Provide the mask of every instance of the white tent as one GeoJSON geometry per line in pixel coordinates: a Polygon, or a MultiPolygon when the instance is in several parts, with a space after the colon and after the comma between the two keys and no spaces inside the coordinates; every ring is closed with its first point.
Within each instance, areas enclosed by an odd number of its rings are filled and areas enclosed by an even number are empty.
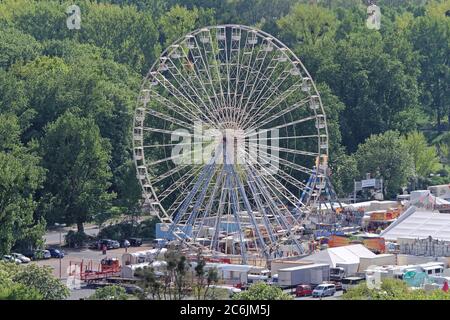
{"type": "Polygon", "coordinates": [[[430,211],[420,211],[414,207],[410,207],[405,213],[401,215],[399,219],[392,224],[385,230],[381,234],[386,240],[395,241],[399,238],[417,238],[422,239],[430,236],[434,239],[441,240],[450,241],[450,214],[443,214],[430,211]]]}
{"type": "Polygon", "coordinates": [[[360,244],[354,244],[356,245],[351,245],[326,249],[316,253],[314,253],[299,260],[311,261],[315,263],[324,263],[329,265],[332,267],[336,267],[337,265],[352,264],[359,264],[361,257],[367,258],[371,258],[377,255],[371,251],[364,246],[360,244]]]}

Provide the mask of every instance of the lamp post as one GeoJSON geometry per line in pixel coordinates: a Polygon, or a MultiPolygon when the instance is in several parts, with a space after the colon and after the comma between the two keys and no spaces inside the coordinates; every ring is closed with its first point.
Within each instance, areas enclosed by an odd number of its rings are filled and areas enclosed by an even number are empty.
{"type": "Polygon", "coordinates": [[[66,224],[62,224],[56,223],[54,225],[59,228],[59,278],[62,279],[62,253],[62,228],[66,226],[66,224]]]}

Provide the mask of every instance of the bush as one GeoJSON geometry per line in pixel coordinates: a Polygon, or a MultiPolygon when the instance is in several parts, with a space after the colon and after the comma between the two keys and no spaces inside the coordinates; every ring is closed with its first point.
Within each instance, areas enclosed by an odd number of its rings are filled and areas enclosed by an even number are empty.
{"type": "MultiPolygon", "coordinates": [[[[25,267],[21,267],[17,273],[12,277],[12,281],[17,284],[20,284],[29,289],[35,290],[44,300],[61,300],[66,299],[69,295],[69,290],[60,280],[53,276],[51,267],[40,267],[34,264],[30,264],[25,267]]],[[[17,288],[12,294],[16,296],[20,295],[24,292],[21,288],[17,288]]],[[[30,297],[37,298],[37,294],[33,294],[30,290],[30,297]]]]}
{"type": "Polygon", "coordinates": [[[115,285],[111,285],[113,286],[106,286],[102,288],[97,289],[94,294],[89,297],[89,300],[127,300],[129,296],[126,293],[125,289],[122,287],[115,285]]]}
{"type": "Polygon", "coordinates": [[[233,300],[292,300],[292,296],[288,294],[283,292],[280,288],[272,286],[262,282],[258,282],[250,286],[248,290],[238,293],[233,296],[233,300]]]}

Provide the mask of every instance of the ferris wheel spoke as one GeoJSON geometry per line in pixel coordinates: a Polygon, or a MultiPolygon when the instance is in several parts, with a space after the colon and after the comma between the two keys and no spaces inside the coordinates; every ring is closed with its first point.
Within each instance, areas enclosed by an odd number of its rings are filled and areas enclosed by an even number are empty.
{"type": "Polygon", "coordinates": [[[261,128],[260,127],[259,125],[255,127],[254,126],[251,130],[251,133],[249,129],[247,132],[250,132],[245,136],[247,137],[262,133],[271,131],[272,130],[279,129],[295,125],[301,123],[306,122],[312,120],[314,120],[318,117],[314,116],[310,116],[304,118],[287,123],[273,127],[268,129],[264,129],[257,131],[254,130],[261,128]]]}
{"type": "Polygon", "coordinates": [[[214,123],[195,103],[190,100],[173,85],[165,76],[158,72],[156,76],[154,77],[158,83],[166,89],[166,91],[170,93],[180,104],[180,106],[183,106],[187,112],[195,115],[199,114],[203,116],[205,121],[208,121],[212,126],[214,123]]]}
{"type": "Polygon", "coordinates": [[[183,121],[157,111],[156,110],[147,108],[145,111],[147,113],[158,118],[166,121],[170,123],[178,124],[179,126],[193,130],[193,126],[183,121]]]}
{"type": "MultiPolygon", "coordinates": [[[[263,139],[268,140],[281,140],[300,139],[304,139],[315,138],[326,137],[326,135],[321,135],[313,134],[315,135],[311,135],[293,136],[286,136],[270,137],[266,137],[263,139]]],[[[258,141],[261,139],[257,138],[254,138],[250,139],[250,138],[246,140],[249,141],[258,141]]]]}
{"type": "Polygon", "coordinates": [[[276,151],[289,153],[298,155],[309,156],[316,158],[317,157],[321,154],[320,153],[314,152],[310,152],[299,150],[286,148],[271,146],[273,145],[268,145],[267,147],[268,149],[276,151]]]}
{"type": "Polygon", "coordinates": [[[175,114],[177,114],[182,117],[186,120],[191,121],[192,123],[196,121],[197,119],[193,117],[194,113],[190,112],[188,112],[184,109],[179,107],[179,106],[161,95],[155,91],[153,91],[149,94],[149,98],[153,98],[163,106],[167,108],[175,114]]]}
{"type": "MultiPolygon", "coordinates": [[[[181,73],[177,67],[170,58],[167,60],[171,62],[172,67],[168,67],[168,71],[172,76],[172,77],[177,83],[184,93],[184,97],[193,105],[197,106],[197,108],[203,115],[206,115],[205,111],[206,113],[207,111],[216,122],[217,123],[221,123],[214,112],[208,112],[208,108],[207,103],[203,100],[202,96],[185,78],[181,73]],[[202,106],[198,106],[196,102],[199,101],[202,106]],[[203,106],[204,111],[201,110],[203,106]]],[[[210,99],[206,89],[202,86],[205,91],[211,105],[212,105],[212,101],[210,99]]]]}
{"type": "MultiPolygon", "coordinates": [[[[162,192],[158,198],[159,202],[161,203],[171,195],[171,194],[184,186],[187,188],[188,181],[190,181],[200,172],[201,168],[201,167],[196,168],[194,166],[192,169],[187,172],[181,177],[171,185],[162,192]]],[[[182,191],[179,193],[182,194],[182,191]]]]}
{"type": "MultiPolygon", "coordinates": [[[[269,154],[268,152],[265,152],[261,147],[258,151],[263,154],[266,158],[269,158],[279,162],[281,164],[300,172],[304,173],[308,175],[312,174],[315,171],[311,169],[300,165],[294,162],[285,159],[280,157],[273,154],[269,154]]],[[[300,186],[305,187],[306,185],[300,182],[300,186]]]]}
{"type": "MultiPolygon", "coordinates": [[[[194,235],[194,239],[197,239],[204,225],[204,223],[206,219],[210,214],[215,200],[215,197],[218,191],[220,186],[222,185],[224,176],[224,171],[220,169],[220,172],[217,176],[215,183],[207,204],[203,213],[202,217],[199,221],[199,225],[197,227],[197,232],[195,236],[194,235]]],[[[217,222],[215,225],[218,226],[217,222]]]]}
{"type": "MultiPolygon", "coordinates": [[[[192,70],[198,83],[201,84],[204,93],[207,95],[211,109],[211,110],[221,116],[220,107],[220,98],[216,91],[215,86],[214,88],[213,80],[209,71],[209,66],[207,66],[207,62],[205,65],[205,60],[203,56],[200,52],[197,42],[196,46],[190,49],[192,53],[195,48],[200,54],[194,59],[201,60],[204,67],[204,71],[207,79],[204,81],[200,74],[200,70],[195,68],[192,70]],[[211,92],[212,93],[208,92],[207,88],[210,88],[211,92]]],[[[182,45],[180,50],[182,50],[183,56],[186,61],[190,61],[187,52],[182,45]]],[[[194,84],[191,79],[191,83],[194,84]]],[[[219,115],[219,119],[223,119],[220,117],[219,115]]],[[[205,56],[208,58],[208,55],[205,56]]],[[[194,64],[195,67],[195,61],[194,64]]]]}
{"type": "Polygon", "coordinates": [[[260,115],[256,115],[255,120],[251,122],[249,122],[248,127],[254,126],[256,123],[260,127],[262,127],[283,116],[284,115],[289,113],[301,107],[307,103],[311,100],[307,98],[300,101],[286,108],[281,108],[281,110],[275,114],[268,117],[268,118],[264,119],[264,115],[265,116],[271,111],[278,106],[281,101],[273,106],[264,113],[265,114],[260,115]]]}
{"type": "MultiPolygon", "coordinates": [[[[292,221],[296,221],[295,217],[291,213],[288,208],[284,205],[283,201],[275,194],[275,196],[279,201],[280,205],[285,209],[279,213],[281,214],[276,215],[277,211],[279,212],[281,210],[273,210],[275,216],[278,218],[277,221],[288,233],[288,235],[295,243],[300,252],[303,252],[301,245],[296,238],[291,227],[292,221]],[[291,221],[290,223],[283,213],[284,212],[288,213],[288,217],[291,221]]],[[[263,195],[268,202],[272,204],[272,208],[278,208],[278,206],[270,195],[270,193],[262,192],[263,195]]],[[[268,191],[266,186],[262,183],[260,179],[255,179],[256,183],[260,186],[260,191],[268,191]]]]}
{"type": "Polygon", "coordinates": [[[147,131],[151,132],[160,133],[168,135],[174,136],[191,137],[191,133],[179,130],[177,131],[176,129],[175,131],[157,128],[147,127],[145,126],[141,128],[143,131],[147,131]]]}
{"type": "MultiPolygon", "coordinates": [[[[283,171],[279,170],[276,166],[269,162],[270,163],[266,163],[271,166],[274,170],[273,169],[274,172],[267,170],[262,164],[259,169],[265,172],[265,176],[272,177],[270,176],[276,175],[299,190],[303,190],[299,187],[303,188],[307,186],[283,171]]],[[[296,202],[298,201],[296,196],[295,196],[282,184],[277,180],[275,180],[284,190],[288,192],[290,198],[293,199],[293,205],[297,206],[296,202]]],[[[247,154],[247,158],[246,163],[250,164],[255,163],[257,159],[253,158],[248,152],[247,154]]]]}
{"type": "Polygon", "coordinates": [[[274,55],[273,59],[276,63],[271,72],[266,78],[266,81],[262,82],[263,83],[258,83],[256,92],[259,92],[253,101],[249,99],[245,107],[246,111],[247,109],[246,116],[240,123],[245,123],[248,119],[249,115],[254,113],[254,109],[259,105],[263,105],[265,103],[277,92],[278,88],[282,85],[289,75],[289,70],[285,69],[281,72],[278,78],[273,81],[271,80],[273,74],[277,68],[279,63],[279,61],[274,55]],[[269,87],[267,88],[268,83],[269,87]]]}
{"type": "MultiPolygon", "coordinates": [[[[167,60],[171,62],[172,67],[168,67],[169,71],[177,81],[180,85],[180,81],[177,79],[182,79],[184,84],[185,92],[189,89],[193,92],[191,93],[187,93],[191,101],[199,100],[203,106],[206,112],[211,111],[216,111],[218,110],[215,103],[211,99],[211,93],[209,93],[207,89],[204,81],[194,72],[195,76],[196,74],[197,81],[193,83],[190,77],[186,78],[180,70],[170,58],[167,60]],[[205,96],[208,101],[204,100],[203,96],[205,96]],[[198,87],[201,92],[200,93],[198,87]]],[[[206,71],[208,80],[212,87],[212,83],[208,68],[205,66],[206,71]]],[[[216,117],[216,112],[209,112],[213,114],[216,121],[220,122],[219,118],[216,117]]],[[[183,56],[188,59],[186,52],[182,48],[183,56]]],[[[216,94],[213,88],[213,99],[216,99],[216,94]]],[[[204,59],[201,54],[201,59],[204,65],[204,59]]]]}
{"type": "Polygon", "coordinates": [[[301,84],[295,83],[281,94],[279,95],[272,101],[266,106],[265,104],[268,100],[264,102],[257,108],[253,111],[254,115],[253,118],[248,121],[247,127],[250,127],[258,123],[259,127],[263,126],[267,121],[263,121],[264,124],[260,124],[261,120],[263,120],[265,116],[269,114],[274,108],[280,107],[281,111],[286,110],[283,114],[293,111],[294,108],[299,108],[305,104],[311,99],[308,98],[304,99],[286,108],[285,109],[282,105],[292,94],[297,92],[301,84]]]}
{"type": "Polygon", "coordinates": [[[200,52],[199,56],[202,61],[204,68],[204,73],[206,73],[213,89],[216,93],[214,82],[218,83],[219,87],[220,95],[217,95],[220,101],[217,105],[217,110],[222,116],[225,121],[225,114],[223,111],[222,107],[227,105],[224,90],[222,83],[223,79],[220,70],[220,61],[217,61],[215,54],[215,50],[220,51],[220,47],[218,43],[213,41],[210,30],[208,28],[207,35],[203,33],[203,39],[207,39],[207,41],[200,41],[202,44],[203,54],[200,50],[200,47],[198,43],[197,38],[195,38],[196,49],[200,52]],[[212,66],[210,66],[209,61],[211,57],[214,62],[212,66]],[[214,79],[213,73],[216,73],[217,80],[214,79]],[[216,48],[213,46],[215,45],[219,46],[216,48]],[[203,53],[205,54],[206,59],[204,58],[203,53]],[[210,48],[208,49],[208,43],[210,48]],[[212,68],[215,71],[211,71],[212,68]]]}
{"type": "MultiPolygon", "coordinates": [[[[260,76],[262,73],[262,69],[264,65],[264,62],[269,52],[266,48],[272,47],[272,44],[266,40],[263,41],[267,41],[261,45],[263,49],[258,52],[263,52],[263,58],[257,56],[255,59],[255,62],[259,62],[259,68],[256,70],[254,65],[251,70],[250,75],[251,75],[249,84],[244,85],[244,90],[249,87],[251,88],[247,97],[241,99],[239,107],[243,110],[239,119],[239,123],[243,123],[242,117],[248,116],[249,111],[248,107],[252,100],[251,100],[255,94],[259,95],[263,89],[257,89],[261,85],[261,81],[264,81],[263,84],[271,80],[266,76],[260,76]]],[[[270,66],[275,62],[277,64],[274,54],[271,59],[267,65],[270,66]]],[[[276,67],[271,66],[272,71],[276,67]]]]}
{"type": "Polygon", "coordinates": [[[156,185],[157,184],[161,182],[167,178],[172,176],[173,175],[178,173],[184,169],[188,167],[188,165],[178,165],[173,168],[160,175],[157,179],[152,180],[152,183],[156,185]]]}

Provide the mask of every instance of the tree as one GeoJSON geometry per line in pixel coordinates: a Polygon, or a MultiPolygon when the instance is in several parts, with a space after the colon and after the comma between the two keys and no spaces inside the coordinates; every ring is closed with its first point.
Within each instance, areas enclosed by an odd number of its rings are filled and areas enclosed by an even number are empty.
{"type": "Polygon", "coordinates": [[[124,288],[120,286],[114,285],[109,285],[111,286],[107,286],[97,289],[94,294],[87,299],[92,300],[128,300],[129,297],[124,288]]]}
{"type": "Polygon", "coordinates": [[[388,131],[378,135],[371,135],[363,144],[359,145],[358,149],[355,155],[358,164],[359,174],[363,177],[366,173],[370,173],[375,178],[383,178],[383,185],[384,187],[383,194],[390,197],[396,195],[399,191],[413,174],[413,161],[407,147],[403,142],[398,132],[392,131],[388,131]]]}
{"type": "Polygon", "coordinates": [[[41,188],[45,176],[45,172],[39,165],[40,158],[33,152],[31,148],[24,147],[20,142],[20,129],[17,117],[12,115],[0,114],[0,254],[5,254],[9,252],[13,246],[18,245],[20,241],[29,240],[29,245],[36,244],[43,234],[43,225],[45,225],[42,220],[35,218],[34,214],[36,207],[35,194],[37,190],[41,188]]]}
{"type": "Polygon", "coordinates": [[[160,18],[159,23],[162,39],[161,43],[164,48],[171,44],[179,38],[199,27],[204,27],[213,23],[211,11],[199,9],[195,7],[191,10],[189,10],[184,7],[177,5],[175,5],[164,15],[160,18]]]}
{"type": "Polygon", "coordinates": [[[431,173],[435,171],[439,168],[439,160],[437,152],[436,147],[432,146],[429,146],[425,137],[422,133],[416,131],[409,134],[404,138],[404,144],[406,145],[408,152],[411,156],[413,160],[414,167],[414,174],[416,179],[420,181],[420,179],[426,179],[429,175],[431,173]]]}
{"type": "Polygon", "coordinates": [[[35,40],[32,36],[23,33],[16,29],[12,28],[0,30],[0,68],[7,69],[15,63],[23,63],[32,60],[37,57],[41,53],[42,47],[40,43],[35,40]]]}
{"type": "Polygon", "coordinates": [[[12,277],[12,281],[20,284],[28,288],[34,289],[41,295],[44,300],[61,300],[66,299],[69,295],[69,290],[60,280],[53,276],[51,268],[46,266],[40,267],[34,264],[30,264],[20,268],[17,273],[12,277]]]}
{"type": "Polygon", "coordinates": [[[83,223],[90,221],[95,213],[107,210],[115,194],[107,191],[110,186],[111,173],[108,163],[110,159],[110,147],[107,141],[100,136],[99,128],[91,118],[81,118],[70,112],[67,112],[46,128],[46,135],[42,144],[43,162],[44,166],[48,171],[45,186],[46,193],[43,198],[46,203],[46,210],[53,221],[60,221],[68,224],[77,223],[78,232],[84,232],[83,223]]]}
{"type": "Polygon", "coordinates": [[[450,124],[450,110],[448,98],[450,95],[450,89],[448,85],[450,78],[450,43],[448,40],[448,35],[450,31],[450,20],[442,14],[442,17],[426,15],[415,20],[409,31],[411,43],[420,55],[420,65],[421,73],[419,77],[419,82],[422,90],[421,99],[425,111],[436,119],[438,130],[442,130],[441,123],[446,113],[450,124]]]}
{"type": "Polygon", "coordinates": [[[277,23],[283,37],[288,43],[304,46],[313,45],[320,41],[324,41],[328,39],[332,39],[336,30],[337,24],[337,19],[332,11],[321,7],[302,4],[299,4],[294,6],[286,16],[280,19],[277,23]]]}
{"type": "Polygon", "coordinates": [[[332,174],[331,177],[333,186],[338,195],[345,196],[349,194],[354,188],[354,180],[359,177],[359,173],[358,169],[357,162],[354,156],[349,155],[345,154],[342,150],[334,155],[334,160],[331,165],[332,174]]]}
{"type": "Polygon", "coordinates": [[[246,290],[242,292],[238,293],[233,296],[233,300],[292,300],[291,295],[283,292],[280,288],[272,286],[262,282],[258,282],[253,284],[246,290]]]}
{"type": "Polygon", "coordinates": [[[197,299],[199,300],[201,299],[206,300],[208,297],[208,292],[211,285],[217,283],[218,279],[218,270],[215,268],[211,268],[205,271],[206,262],[200,251],[199,251],[197,255],[197,262],[196,260],[197,265],[195,266],[196,282],[197,299]],[[202,294],[203,291],[203,296],[202,294]]]}

